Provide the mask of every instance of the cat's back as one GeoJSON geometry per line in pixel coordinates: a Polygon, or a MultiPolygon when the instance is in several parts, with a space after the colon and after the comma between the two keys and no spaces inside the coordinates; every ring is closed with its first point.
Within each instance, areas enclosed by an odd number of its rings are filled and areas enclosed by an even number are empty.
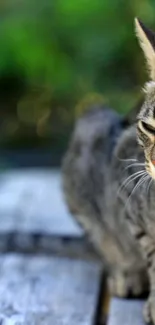
{"type": "Polygon", "coordinates": [[[111,161],[116,142],[121,133],[124,126],[123,125],[122,120],[118,114],[112,110],[104,106],[94,106],[87,111],[77,122],[74,129],[69,146],[68,150],[63,161],[63,166],[62,170],[63,174],[63,187],[66,198],[71,211],[75,213],[81,213],[85,214],[96,213],[100,213],[98,204],[100,195],[102,198],[105,187],[105,175],[107,167],[111,161]]]}

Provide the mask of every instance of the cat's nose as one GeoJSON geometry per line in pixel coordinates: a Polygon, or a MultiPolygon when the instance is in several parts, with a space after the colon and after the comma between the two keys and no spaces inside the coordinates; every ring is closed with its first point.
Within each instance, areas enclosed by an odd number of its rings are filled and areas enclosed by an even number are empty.
{"type": "Polygon", "coordinates": [[[152,163],[155,167],[155,160],[151,160],[152,163]]]}

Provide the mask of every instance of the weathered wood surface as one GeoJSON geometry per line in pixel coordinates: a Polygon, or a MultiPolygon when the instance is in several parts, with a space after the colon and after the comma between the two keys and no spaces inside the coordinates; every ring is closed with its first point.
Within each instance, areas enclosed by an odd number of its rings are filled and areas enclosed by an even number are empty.
{"type": "Polygon", "coordinates": [[[101,267],[98,263],[87,261],[75,260],[75,257],[88,256],[82,230],[77,225],[69,214],[64,202],[61,187],[61,179],[59,171],[43,170],[33,170],[8,171],[0,175],[0,251],[28,252],[32,255],[12,254],[8,254],[0,255],[0,325],[92,325],[96,310],[98,297],[101,267]],[[66,256],[71,256],[73,259],[58,257],[63,251],[66,256]],[[38,251],[43,255],[35,256],[38,251]],[[53,256],[47,256],[47,253],[52,253],[53,256]],[[46,252],[46,256],[42,254],[46,252]]]}
{"type": "Polygon", "coordinates": [[[130,300],[115,298],[113,298],[111,301],[109,315],[108,321],[108,325],[144,325],[144,322],[142,312],[144,302],[140,300],[134,300],[136,299],[130,300]]]}
{"type": "Polygon", "coordinates": [[[86,325],[92,325],[97,302],[97,296],[99,288],[100,269],[98,265],[91,263],[66,259],[39,257],[28,257],[21,255],[10,255],[0,255],[0,324],[3,325],[86,325]]]}
{"type": "MultiPolygon", "coordinates": [[[[97,303],[100,277],[100,267],[98,263],[55,257],[32,256],[17,254],[7,254],[5,255],[0,255],[0,325],[92,325],[97,303]]],[[[59,170],[42,170],[30,169],[28,170],[20,170],[8,171],[0,175],[0,251],[19,251],[37,253],[37,252],[44,253],[61,254],[65,251],[65,255],[76,257],[75,251],[81,257],[83,252],[85,257],[90,254],[85,252],[85,246],[82,230],[79,228],[70,215],[64,202],[61,187],[61,178],[59,170]],[[71,250],[69,254],[69,246],[71,250]]],[[[143,302],[134,300],[124,300],[113,298],[110,305],[108,325],[144,325],[142,314],[142,308],[143,302]]]]}
{"type": "Polygon", "coordinates": [[[32,233],[32,232],[58,235],[80,237],[83,231],[78,226],[70,215],[64,201],[61,186],[61,178],[60,171],[55,169],[56,170],[29,169],[25,170],[14,170],[3,172],[0,176],[0,231],[1,233],[13,231],[25,232],[32,233]]]}
{"type": "Polygon", "coordinates": [[[59,170],[30,169],[22,170],[12,170],[4,172],[0,174],[0,251],[5,252],[10,251],[30,253],[41,253],[56,254],[64,256],[72,256],[94,258],[98,257],[92,248],[84,239],[83,233],[71,215],[70,215],[64,200],[61,185],[61,175],[59,170]]]}

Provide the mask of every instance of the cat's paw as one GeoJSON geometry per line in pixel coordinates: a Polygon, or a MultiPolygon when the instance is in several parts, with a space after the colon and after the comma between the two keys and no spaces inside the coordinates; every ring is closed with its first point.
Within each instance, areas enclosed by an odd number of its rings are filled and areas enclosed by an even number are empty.
{"type": "Polygon", "coordinates": [[[145,304],[143,312],[144,317],[145,321],[147,324],[151,324],[155,325],[155,293],[153,294],[151,294],[148,299],[146,303],[145,304]]]}
{"type": "Polygon", "coordinates": [[[148,280],[146,275],[145,272],[126,273],[126,272],[119,271],[117,270],[118,271],[113,273],[109,276],[108,283],[108,284],[110,292],[113,296],[124,297],[137,297],[147,292],[148,288],[148,280]]]}

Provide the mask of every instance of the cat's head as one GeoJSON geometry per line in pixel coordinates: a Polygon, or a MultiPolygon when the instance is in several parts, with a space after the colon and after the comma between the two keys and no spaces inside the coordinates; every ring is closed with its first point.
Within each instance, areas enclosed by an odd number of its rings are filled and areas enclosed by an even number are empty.
{"type": "Polygon", "coordinates": [[[140,21],[136,17],[135,21],[136,29],[136,34],[140,42],[141,47],[143,50],[146,59],[149,72],[150,81],[146,83],[144,87],[145,97],[144,103],[138,115],[137,120],[137,128],[138,142],[143,148],[145,156],[145,161],[146,169],[150,176],[155,179],[155,33],[149,29],[140,21]]]}

